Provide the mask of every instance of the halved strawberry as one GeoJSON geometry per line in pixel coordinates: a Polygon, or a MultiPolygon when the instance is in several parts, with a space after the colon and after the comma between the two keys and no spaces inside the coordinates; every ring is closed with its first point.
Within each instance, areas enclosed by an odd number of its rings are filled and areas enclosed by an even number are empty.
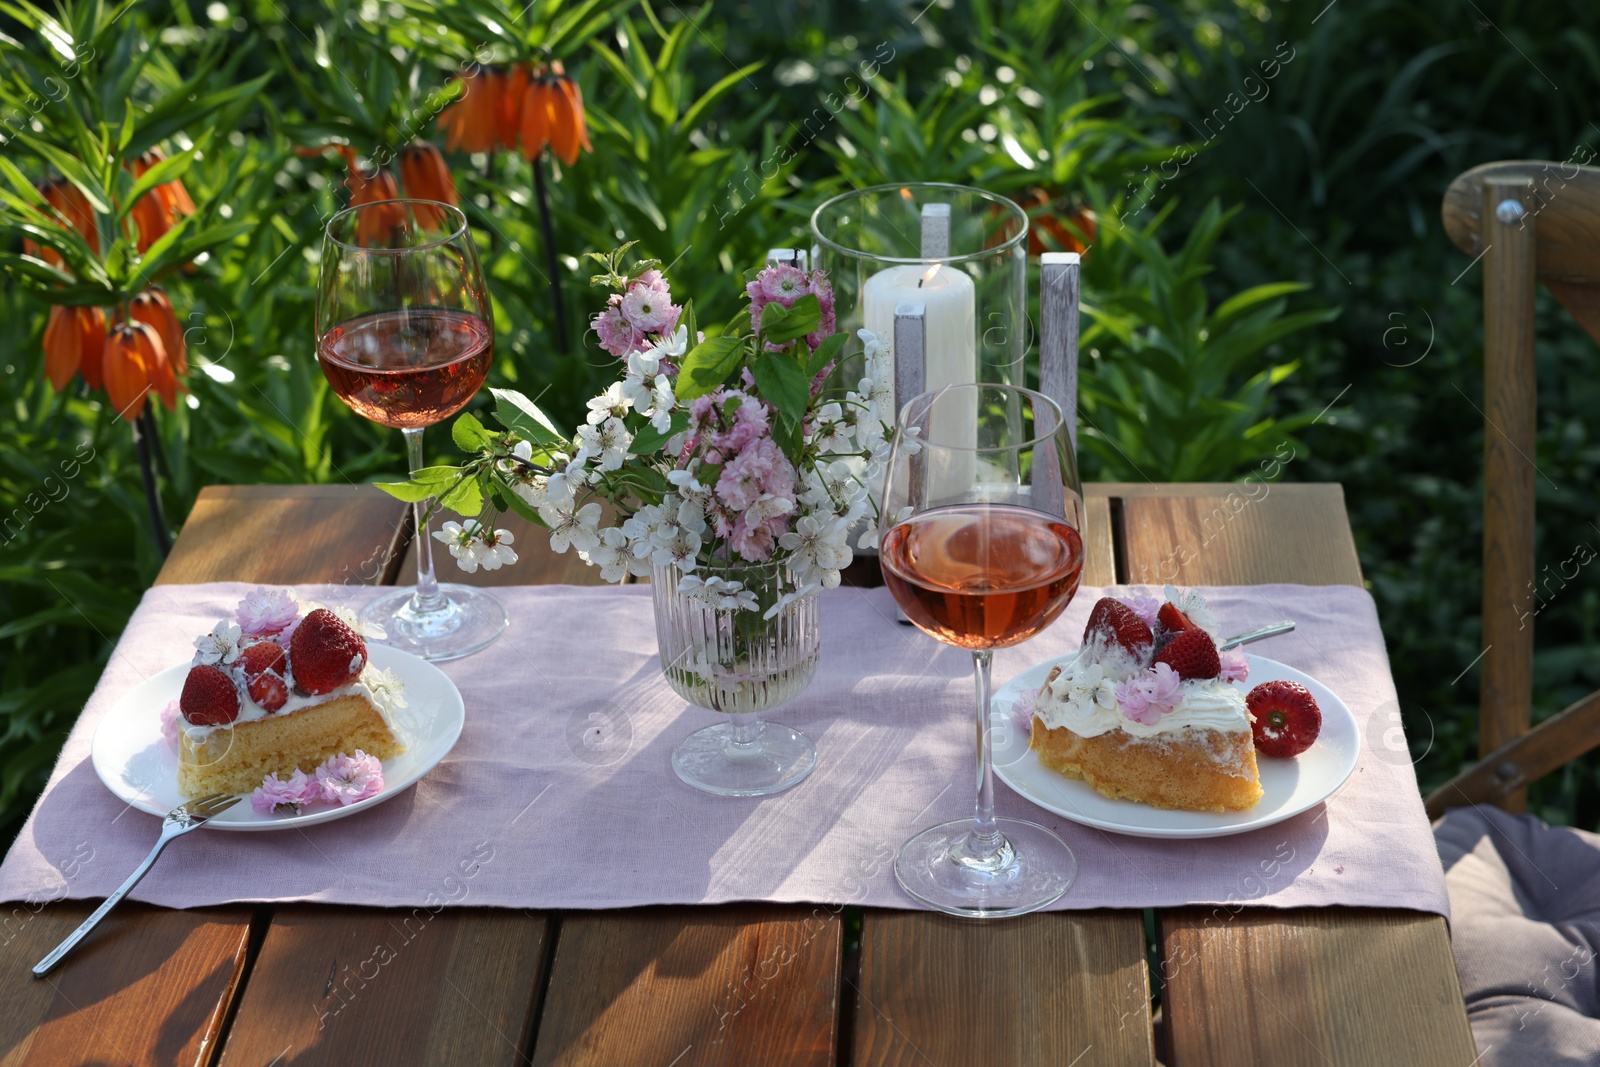
{"type": "Polygon", "coordinates": [[[1127,605],[1112,597],[1103,597],[1095,605],[1091,612],[1084,635],[1084,645],[1089,644],[1097,633],[1108,639],[1120,645],[1131,654],[1141,659],[1149,653],[1154,640],[1150,627],[1127,605]]]}
{"type": "Polygon", "coordinates": [[[232,678],[217,666],[206,664],[193,666],[185,680],[179,701],[181,714],[190,724],[200,726],[222,725],[233,722],[239,714],[240,706],[238,691],[232,678]]]}
{"type": "Polygon", "coordinates": [[[1247,707],[1254,719],[1252,729],[1256,748],[1265,755],[1283,758],[1296,756],[1309,748],[1319,736],[1322,718],[1319,707],[1313,695],[1301,684],[1285,680],[1274,680],[1261,683],[1252,689],[1246,698],[1247,707]]]}
{"type": "Polygon", "coordinates": [[[313,695],[325,694],[346,685],[360,675],[367,662],[367,650],[363,639],[328,609],[320,608],[309,613],[296,628],[290,642],[289,659],[297,688],[313,695]]]}
{"type": "Polygon", "coordinates": [[[1153,664],[1166,663],[1183,679],[1207,679],[1219,677],[1221,669],[1220,658],[1214,642],[1206,632],[1198,628],[1190,628],[1177,633],[1154,657],[1153,664]]]}
{"type": "Polygon", "coordinates": [[[1169,632],[1176,633],[1191,628],[1195,625],[1178,609],[1171,602],[1164,602],[1158,610],[1157,619],[1159,626],[1169,632]]]}
{"type": "Polygon", "coordinates": [[[243,649],[237,662],[246,679],[252,679],[268,671],[275,671],[281,676],[286,672],[287,659],[282,647],[275,642],[268,640],[255,643],[243,649]]]}
{"type": "Polygon", "coordinates": [[[278,711],[286,704],[288,696],[288,686],[283,676],[276,671],[266,671],[248,680],[247,687],[251,699],[268,712],[278,711]]]}

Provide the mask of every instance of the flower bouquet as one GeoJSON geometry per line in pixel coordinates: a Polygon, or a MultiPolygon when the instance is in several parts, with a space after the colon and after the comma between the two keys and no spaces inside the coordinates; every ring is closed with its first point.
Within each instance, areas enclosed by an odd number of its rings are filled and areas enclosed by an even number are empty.
{"type": "MultiPolygon", "coordinates": [[[[769,619],[795,598],[839,584],[841,570],[852,561],[851,526],[877,509],[869,485],[880,479],[894,435],[888,347],[863,330],[867,376],[842,394],[824,390],[846,338],[836,332],[832,290],[824,272],[770,265],[747,282],[748,308],[710,337],[697,327],[691,300],[679,305],[655,259],[623,267],[631,243],[606,255],[590,254],[603,266],[592,282],[611,290],[605,308],[590,322],[602,348],[620,361],[620,378],[588,403],[586,422],[569,436],[520,392],[494,389],[500,432],[463,413],[453,425],[453,439],[470,457],[458,465],[425,468],[407,482],[381,486],[404,501],[428,499],[462,517],[435,533],[464,570],[493,569],[516,560],[511,534],[494,523],[508,509],[549,530],[550,546],[560,554],[573,549],[609,583],[669,566],[678,572],[677,591],[722,609],[758,612],[769,619]],[[747,583],[734,576],[742,566],[780,564],[787,577],[779,582],[747,583]]],[[[863,549],[876,540],[875,524],[857,542],[863,549]]]]}

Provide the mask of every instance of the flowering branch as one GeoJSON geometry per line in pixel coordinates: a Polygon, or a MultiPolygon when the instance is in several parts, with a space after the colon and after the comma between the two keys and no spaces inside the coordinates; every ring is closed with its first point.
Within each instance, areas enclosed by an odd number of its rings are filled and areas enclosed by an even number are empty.
{"type": "MultiPolygon", "coordinates": [[[[588,402],[585,424],[565,435],[520,392],[492,390],[502,431],[489,431],[472,415],[462,415],[452,428],[455,441],[470,457],[460,465],[435,467],[383,488],[404,500],[428,499],[470,521],[447,524],[439,536],[468,570],[516,560],[507,531],[492,529],[496,517],[508,509],[547,529],[554,552],[573,550],[611,582],[670,565],[684,573],[684,589],[728,607],[776,609],[786,600],[838,584],[853,555],[848,535],[857,521],[878,516],[868,485],[880,478],[893,438],[888,348],[864,330],[867,376],[843,396],[823,391],[847,341],[836,329],[833,292],[825,274],[779,264],[757,273],[745,287],[750,306],[712,337],[699,331],[691,302],[677,304],[656,260],[625,265],[628,246],[596,258],[604,268],[592,281],[612,291],[591,324],[602,348],[623,364],[621,378],[588,402]],[[777,603],[762,604],[736,581],[690,579],[698,569],[785,562],[792,582],[777,603]]],[[[857,544],[865,548],[876,541],[875,521],[857,544]]]]}

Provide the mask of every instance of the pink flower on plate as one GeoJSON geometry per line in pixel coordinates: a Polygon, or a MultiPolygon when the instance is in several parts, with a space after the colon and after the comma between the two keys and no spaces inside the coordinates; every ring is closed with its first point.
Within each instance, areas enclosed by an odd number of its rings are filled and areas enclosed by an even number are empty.
{"type": "Polygon", "coordinates": [[[377,795],[382,792],[384,785],[382,764],[377,757],[366,754],[358,749],[352,757],[342,754],[330,758],[315,771],[320,786],[322,798],[327,801],[350,805],[377,795]]]}
{"type": "Polygon", "coordinates": [[[1023,734],[1031,734],[1031,724],[1037,708],[1037,703],[1041,690],[1024,690],[1012,705],[1012,719],[1023,734]]]}
{"type": "Polygon", "coordinates": [[[276,773],[266,776],[261,786],[251,793],[251,804],[255,810],[263,814],[298,814],[302,808],[323,798],[323,790],[318,781],[297,769],[286,782],[281,780],[276,773]]]}
{"type": "Polygon", "coordinates": [[[289,590],[258,587],[240,601],[236,610],[236,620],[244,635],[251,636],[264,636],[278,633],[296,621],[300,613],[300,607],[289,590]]]}
{"type": "Polygon", "coordinates": [[[1221,664],[1220,679],[1225,682],[1243,682],[1247,680],[1249,673],[1249,667],[1246,655],[1238,649],[1230,649],[1218,652],[1221,664]]]}
{"type": "Polygon", "coordinates": [[[1159,663],[1152,669],[1129,677],[1117,685],[1115,695],[1124,715],[1131,720],[1146,725],[1156,725],[1162,717],[1175,709],[1180,700],[1180,677],[1167,663],[1159,663]]]}
{"type": "Polygon", "coordinates": [[[160,721],[162,737],[176,750],[179,746],[179,738],[183,721],[178,700],[174,700],[168,703],[160,712],[160,721]]]}
{"type": "Polygon", "coordinates": [[[1149,626],[1153,629],[1156,625],[1161,602],[1155,598],[1145,593],[1137,593],[1131,596],[1117,598],[1124,604],[1132,610],[1149,626]]]}

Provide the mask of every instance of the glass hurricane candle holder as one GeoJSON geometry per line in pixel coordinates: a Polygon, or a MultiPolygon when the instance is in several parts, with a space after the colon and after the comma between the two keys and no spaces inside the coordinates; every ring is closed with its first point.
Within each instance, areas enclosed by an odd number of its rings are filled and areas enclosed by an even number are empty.
{"type": "MultiPolygon", "coordinates": [[[[823,203],[811,216],[811,229],[820,254],[817,266],[827,270],[835,293],[839,328],[853,338],[849,351],[860,352],[855,332],[863,327],[891,341],[896,306],[914,300],[925,305],[925,390],[980,381],[1023,385],[1023,363],[1027,346],[1026,289],[1028,214],[1006,197],[970,187],[936,183],[906,183],[853,190],[823,203]]],[[[854,389],[860,361],[844,366],[844,384],[854,389]]]]}

